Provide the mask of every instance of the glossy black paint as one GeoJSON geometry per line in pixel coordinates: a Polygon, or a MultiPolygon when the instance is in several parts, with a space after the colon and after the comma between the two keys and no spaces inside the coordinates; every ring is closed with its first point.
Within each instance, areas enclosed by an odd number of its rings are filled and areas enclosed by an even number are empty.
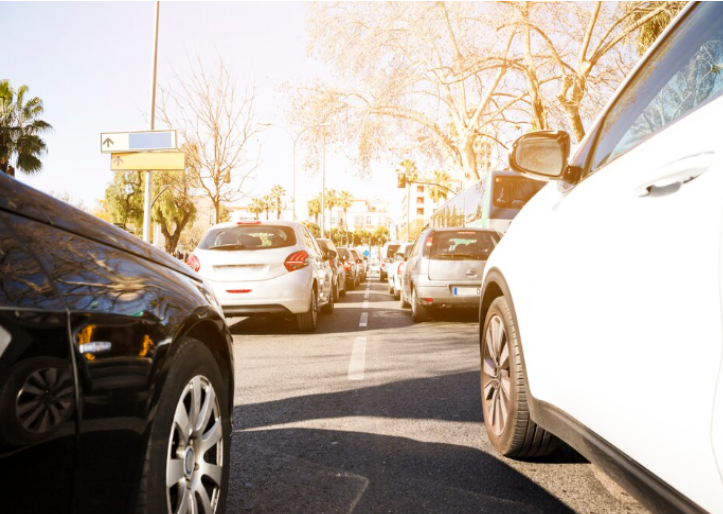
{"type": "MultiPolygon", "coordinates": [[[[25,186],[8,177],[0,176],[0,223],[7,229],[0,241],[0,327],[11,334],[10,344],[0,354],[0,391],[12,397],[20,379],[11,377],[12,369],[32,367],[35,357],[37,367],[53,367],[71,378],[72,401],[51,437],[9,446],[0,442],[0,489],[6,490],[5,474],[11,470],[18,493],[11,504],[2,503],[9,512],[132,513],[145,458],[146,446],[159,398],[179,338],[189,333],[206,343],[216,357],[231,391],[233,391],[231,336],[212,295],[194,273],[174,259],[117,228],[25,186]],[[38,497],[30,501],[25,492],[37,487],[38,497]],[[15,469],[28,470],[26,476],[15,469]]],[[[11,430],[11,418],[4,406],[0,412],[0,432],[11,430]]]]}

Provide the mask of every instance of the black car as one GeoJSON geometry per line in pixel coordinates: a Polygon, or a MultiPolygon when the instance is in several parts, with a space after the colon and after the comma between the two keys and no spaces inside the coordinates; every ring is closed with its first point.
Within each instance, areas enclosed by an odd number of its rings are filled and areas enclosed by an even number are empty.
{"type": "Polygon", "coordinates": [[[2,513],[100,513],[223,512],[229,478],[230,416],[233,406],[233,358],[230,333],[213,294],[191,269],[128,233],[0,174],[0,482],[2,513]]]}
{"type": "Polygon", "coordinates": [[[331,240],[327,239],[316,239],[323,252],[329,255],[334,255],[329,260],[330,265],[333,273],[333,287],[334,301],[338,301],[340,297],[346,296],[346,273],[342,263],[337,249],[331,240]]]}
{"type": "Polygon", "coordinates": [[[349,249],[344,247],[338,247],[337,251],[340,261],[345,273],[346,285],[346,289],[353,290],[360,284],[360,269],[355,257],[349,249]]]}

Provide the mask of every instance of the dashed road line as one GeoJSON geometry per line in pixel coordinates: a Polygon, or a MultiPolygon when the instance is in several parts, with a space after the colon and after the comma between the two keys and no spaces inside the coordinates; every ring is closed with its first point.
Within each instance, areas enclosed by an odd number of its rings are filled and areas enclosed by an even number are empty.
{"type": "MultiPolygon", "coordinates": [[[[361,336],[355,339],[350,360],[348,372],[348,380],[363,380],[364,378],[365,358],[367,337],[361,336]]],[[[367,315],[364,312],[362,316],[367,315]]]]}
{"type": "Polygon", "coordinates": [[[366,312],[361,313],[361,314],[359,326],[360,328],[363,327],[367,327],[368,317],[368,313],[366,312]]]}

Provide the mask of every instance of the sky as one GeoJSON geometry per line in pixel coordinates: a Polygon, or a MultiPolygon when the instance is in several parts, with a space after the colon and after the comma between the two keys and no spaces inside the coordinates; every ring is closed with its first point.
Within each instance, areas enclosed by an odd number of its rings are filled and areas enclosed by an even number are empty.
{"type": "MultiPolygon", "coordinates": [[[[109,155],[100,153],[100,133],[147,130],[150,101],[154,12],[155,2],[0,2],[0,19],[4,20],[0,38],[0,79],[9,79],[12,86],[28,85],[31,95],[42,98],[46,110],[42,118],[53,126],[53,132],[44,136],[49,151],[43,158],[44,170],[36,176],[19,175],[17,179],[45,192],[67,193],[92,209],[112,179],[109,155]]],[[[174,70],[188,70],[188,60],[197,56],[211,65],[220,57],[237,80],[240,92],[251,78],[258,86],[257,120],[285,127],[288,105],[280,85],[330,77],[331,69],[306,55],[306,2],[161,2],[158,59],[158,84],[171,83],[174,70]]],[[[358,178],[352,164],[331,148],[327,150],[327,188],[351,190],[358,198],[380,198],[389,201],[391,217],[398,221],[402,192],[396,188],[393,164],[377,167],[367,179],[358,178]]],[[[291,192],[292,146],[288,133],[277,127],[269,127],[260,135],[261,161],[255,180],[244,185],[250,197],[266,194],[274,183],[282,183],[291,192]]],[[[297,210],[305,209],[301,196],[311,196],[321,190],[321,174],[300,171],[303,157],[301,148],[297,157],[297,210]]]]}

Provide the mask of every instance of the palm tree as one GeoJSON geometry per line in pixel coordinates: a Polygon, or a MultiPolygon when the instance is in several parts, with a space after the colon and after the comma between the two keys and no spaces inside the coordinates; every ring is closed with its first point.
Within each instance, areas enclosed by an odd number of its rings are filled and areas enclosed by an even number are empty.
{"type": "Polygon", "coordinates": [[[344,190],[339,193],[337,200],[337,206],[343,210],[344,214],[345,229],[348,231],[348,221],[347,210],[352,206],[353,202],[353,195],[349,192],[344,190]]]}
{"type": "Polygon", "coordinates": [[[46,144],[38,135],[52,128],[50,124],[37,118],[44,113],[43,101],[36,97],[31,98],[25,103],[25,97],[29,87],[21,85],[17,90],[13,90],[8,80],[1,80],[0,85],[0,171],[10,175],[14,177],[16,169],[29,174],[34,174],[42,170],[42,163],[38,157],[46,150],[46,144]]]}
{"type": "Polygon", "coordinates": [[[259,220],[260,214],[266,210],[265,203],[262,198],[254,198],[251,205],[249,209],[251,213],[255,215],[255,220],[259,220]]]}
{"type": "Polygon", "coordinates": [[[277,220],[281,220],[282,202],[284,195],[285,197],[286,192],[281,185],[276,185],[272,187],[270,195],[276,205],[277,220]]]}
{"type": "Polygon", "coordinates": [[[307,202],[308,214],[314,217],[315,224],[319,225],[318,224],[318,219],[321,212],[321,199],[319,194],[318,196],[307,202]]]}
{"type": "Polygon", "coordinates": [[[264,195],[261,199],[263,203],[263,210],[265,211],[266,215],[266,220],[269,220],[269,213],[273,207],[274,205],[274,198],[270,195],[264,195]]]}
{"type": "MultiPolygon", "coordinates": [[[[439,204],[442,199],[446,200],[450,192],[445,189],[439,188],[432,186],[429,195],[430,197],[435,203],[438,209],[439,204]]],[[[434,175],[433,182],[440,185],[448,188],[451,182],[449,174],[443,170],[435,170],[434,175]]]]}
{"type": "Polygon", "coordinates": [[[338,205],[338,192],[335,190],[326,190],[325,201],[325,206],[329,211],[329,230],[333,229],[332,215],[332,209],[338,205]]]}

